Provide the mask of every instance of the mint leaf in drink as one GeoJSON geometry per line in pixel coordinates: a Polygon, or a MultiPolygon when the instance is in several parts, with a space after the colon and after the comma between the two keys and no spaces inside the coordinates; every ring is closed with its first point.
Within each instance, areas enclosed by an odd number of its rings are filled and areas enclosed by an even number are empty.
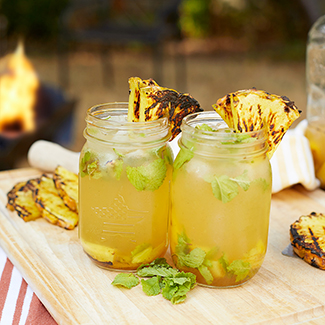
{"type": "Polygon", "coordinates": [[[248,172],[249,171],[245,170],[242,175],[238,176],[235,178],[230,178],[231,180],[236,182],[244,191],[247,191],[249,189],[250,185],[250,181],[248,177],[248,172]]]}
{"type": "Polygon", "coordinates": [[[119,273],[121,274],[117,274],[112,283],[112,285],[125,287],[126,288],[130,289],[133,287],[134,287],[139,284],[140,281],[134,274],[130,273],[119,273]]]}
{"type": "Polygon", "coordinates": [[[174,165],[174,170],[180,169],[184,164],[192,159],[194,155],[193,151],[189,149],[182,147],[181,148],[174,162],[173,167],[174,165]]]}
{"type": "Polygon", "coordinates": [[[181,259],[181,263],[186,266],[192,268],[197,268],[202,265],[205,258],[206,254],[201,248],[197,247],[196,247],[187,254],[185,255],[179,255],[178,258],[181,259]]]}
{"type": "Polygon", "coordinates": [[[224,203],[230,202],[231,200],[239,194],[238,186],[237,183],[232,180],[226,175],[221,175],[223,176],[217,177],[215,176],[211,183],[213,193],[216,198],[224,203]]]}
{"type": "Polygon", "coordinates": [[[235,275],[236,275],[236,282],[238,282],[245,279],[248,275],[250,271],[251,267],[250,263],[242,260],[235,260],[227,267],[227,271],[235,275]]]}
{"type": "Polygon", "coordinates": [[[95,179],[99,179],[101,177],[101,173],[99,169],[99,161],[96,155],[89,150],[88,150],[86,151],[85,151],[81,159],[80,160],[80,173],[81,177],[87,176],[88,175],[93,178],[95,179]]]}
{"type": "Polygon", "coordinates": [[[230,177],[226,175],[218,176],[220,177],[214,176],[211,182],[212,189],[213,193],[216,198],[224,203],[230,202],[233,198],[234,199],[239,193],[238,185],[246,192],[249,188],[251,183],[249,179],[247,174],[247,170],[245,170],[242,175],[235,177],[230,177]]]}
{"type": "Polygon", "coordinates": [[[158,276],[155,276],[148,279],[141,279],[142,288],[145,294],[149,296],[154,296],[160,294],[161,290],[160,285],[160,280],[158,276]]]}
{"type": "Polygon", "coordinates": [[[135,167],[127,166],[126,170],[127,176],[132,185],[139,191],[147,190],[154,191],[158,189],[162,184],[165,178],[167,170],[165,159],[159,158],[147,164],[139,166],[140,167],[135,167]]]}
{"type": "Polygon", "coordinates": [[[202,275],[205,280],[207,284],[211,284],[213,281],[213,277],[207,266],[203,265],[200,265],[198,268],[199,271],[201,275],[202,275]]]}
{"type": "Polygon", "coordinates": [[[215,130],[213,129],[208,125],[204,123],[202,124],[198,125],[194,128],[204,131],[214,132],[213,131],[215,130]]]}
{"type": "Polygon", "coordinates": [[[237,136],[235,140],[233,140],[233,136],[229,141],[220,142],[224,145],[233,144],[250,143],[256,141],[256,138],[251,136],[250,134],[241,133],[237,133],[237,136]]]}

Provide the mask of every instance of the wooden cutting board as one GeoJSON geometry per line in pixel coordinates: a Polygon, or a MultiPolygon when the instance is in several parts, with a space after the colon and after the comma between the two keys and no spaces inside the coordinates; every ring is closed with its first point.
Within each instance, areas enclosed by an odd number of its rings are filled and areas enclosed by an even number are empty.
{"type": "Polygon", "coordinates": [[[94,265],[84,253],[78,241],[77,229],[71,231],[62,229],[41,219],[26,223],[15,214],[8,211],[3,206],[6,202],[6,194],[16,182],[39,176],[40,172],[35,169],[18,169],[0,173],[0,200],[3,204],[0,210],[0,244],[11,260],[54,318],[60,324],[196,324],[290,324],[304,322],[311,324],[325,324],[325,272],[309,265],[299,258],[284,256],[281,252],[289,243],[289,225],[303,214],[307,214],[313,211],[325,213],[325,192],[321,190],[309,192],[298,186],[283,191],[273,196],[271,214],[268,251],[262,267],[256,276],[243,286],[230,289],[213,289],[197,286],[189,294],[184,304],[173,305],[161,296],[149,297],[144,294],[140,285],[130,290],[115,287],[110,284],[117,273],[101,269],[94,265]]]}

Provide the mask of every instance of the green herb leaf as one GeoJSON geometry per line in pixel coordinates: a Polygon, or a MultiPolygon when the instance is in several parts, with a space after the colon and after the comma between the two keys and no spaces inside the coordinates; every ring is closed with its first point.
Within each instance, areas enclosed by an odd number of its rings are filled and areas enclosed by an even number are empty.
{"type": "Polygon", "coordinates": [[[232,181],[227,175],[223,175],[219,177],[215,177],[211,183],[213,193],[216,198],[224,203],[230,202],[231,200],[239,194],[238,186],[236,182],[232,181]]]}
{"type": "Polygon", "coordinates": [[[149,296],[153,296],[158,295],[161,291],[160,284],[160,280],[158,276],[154,276],[154,277],[147,279],[141,279],[142,288],[145,294],[149,296]]]}
{"type": "Polygon", "coordinates": [[[146,165],[142,165],[138,167],[127,166],[126,170],[127,176],[132,185],[139,191],[147,190],[154,191],[158,189],[162,184],[165,178],[167,170],[166,164],[164,159],[159,158],[146,165]]]}
{"type": "Polygon", "coordinates": [[[197,268],[202,265],[203,262],[205,258],[206,254],[201,248],[197,247],[196,246],[190,253],[183,256],[181,255],[178,256],[178,258],[182,260],[182,264],[188,267],[193,268],[197,268]]]}
{"type": "Polygon", "coordinates": [[[227,267],[227,271],[236,275],[236,282],[238,282],[245,279],[248,275],[250,271],[251,267],[250,263],[249,262],[245,262],[242,260],[235,260],[227,267]]]}
{"type": "Polygon", "coordinates": [[[166,277],[171,277],[176,275],[179,271],[171,266],[167,263],[165,258],[158,258],[153,262],[149,264],[140,266],[137,271],[137,275],[143,277],[157,276],[166,277]]]}
{"type": "Polygon", "coordinates": [[[202,275],[205,280],[207,284],[211,284],[213,281],[213,277],[207,266],[203,265],[200,265],[198,268],[199,271],[201,275],[202,275]]]}
{"type": "Polygon", "coordinates": [[[244,191],[247,191],[249,189],[250,185],[250,181],[248,177],[248,172],[249,171],[245,170],[242,175],[238,176],[235,178],[230,178],[231,180],[236,182],[244,191]]]}
{"type": "Polygon", "coordinates": [[[83,155],[80,161],[80,173],[81,177],[88,175],[95,179],[99,179],[101,177],[101,173],[99,169],[99,161],[96,155],[94,154],[89,150],[87,150],[83,155]]]}
{"type": "Polygon", "coordinates": [[[225,203],[229,202],[236,197],[239,193],[238,185],[246,192],[250,186],[250,181],[247,174],[247,170],[245,170],[243,174],[234,178],[230,178],[229,176],[225,175],[219,176],[221,177],[214,176],[211,182],[212,190],[215,197],[225,203]]]}
{"type": "Polygon", "coordinates": [[[174,165],[174,170],[180,169],[184,164],[192,159],[194,155],[193,151],[190,150],[186,148],[182,147],[181,148],[174,162],[173,167],[174,165]]]}
{"type": "Polygon", "coordinates": [[[208,131],[213,132],[214,130],[208,125],[204,123],[200,125],[198,125],[194,128],[204,131],[208,131]]]}
{"type": "Polygon", "coordinates": [[[130,289],[133,287],[134,287],[139,284],[140,281],[134,274],[130,273],[119,273],[121,274],[117,274],[112,283],[112,285],[118,286],[122,286],[126,288],[130,289]]]}

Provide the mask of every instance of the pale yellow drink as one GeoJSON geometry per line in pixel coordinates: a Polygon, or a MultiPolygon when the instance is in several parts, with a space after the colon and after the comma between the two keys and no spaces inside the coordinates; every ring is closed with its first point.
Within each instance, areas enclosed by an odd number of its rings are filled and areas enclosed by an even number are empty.
{"type": "MultiPolygon", "coordinates": [[[[254,136],[241,138],[226,132],[206,132],[183,127],[183,134],[180,143],[181,150],[180,155],[189,158],[182,165],[176,160],[172,184],[171,245],[171,250],[175,264],[182,270],[192,272],[196,274],[198,282],[204,285],[221,287],[234,286],[240,285],[250,279],[259,269],[262,263],[266,252],[268,235],[271,194],[271,169],[266,153],[265,139],[261,132],[258,139],[254,136]],[[193,153],[188,155],[189,150],[193,153]]],[[[210,117],[210,126],[215,126],[210,117]]],[[[219,121],[219,127],[224,125],[219,121]]]]}
{"type": "MultiPolygon", "coordinates": [[[[141,124],[121,121],[115,124],[113,115],[103,124],[108,126],[103,130],[89,121],[85,134],[87,141],[81,153],[80,160],[79,187],[79,237],[84,250],[99,267],[123,270],[134,270],[143,263],[148,263],[165,254],[168,244],[169,197],[171,170],[169,153],[166,143],[168,136],[168,124],[163,121],[146,122],[145,125],[152,124],[152,126],[141,131],[141,124]],[[114,127],[123,132],[119,134],[113,132],[114,127]]],[[[127,109],[122,114],[126,118],[127,109]]],[[[113,112],[106,112],[107,117],[113,112]]]]}
{"type": "Polygon", "coordinates": [[[325,120],[319,119],[315,119],[308,122],[308,125],[305,134],[309,141],[313,156],[316,176],[321,182],[321,187],[325,190],[325,152],[324,148],[325,144],[325,120]]]}

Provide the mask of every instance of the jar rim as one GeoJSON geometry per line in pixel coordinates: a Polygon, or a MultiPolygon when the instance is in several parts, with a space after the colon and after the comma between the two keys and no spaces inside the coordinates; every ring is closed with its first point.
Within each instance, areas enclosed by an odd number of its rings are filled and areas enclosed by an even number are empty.
{"type": "Polygon", "coordinates": [[[188,146],[191,143],[197,143],[196,147],[201,149],[198,150],[203,153],[204,148],[210,147],[219,148],[222,150],[234,152],[232,149],[236,149],[236,154],[241,155],[264,153],[268,150],[268,145],[267,128],[265,126],[259,130],[240,133],[236,133],[233,129],[229,128],[227,124],[216,111],[204,111],[188,114],[182,121],[181,129],[183,134],[182,139],[180,139],[180,145],[188,146]],[[196,126],[206,124],[211,127],[213,126],[218,128],[212,128],[212,130],[199,128],[196,126]]]}
{"type": "Polygon", "coordinates": [[[87,124],[84,134],[87,137],[93,138],[100,141],[106,142],[113,142],[128,144],[132,143],[133,146],[137,141],[141,145],[148,144],[154,142],[162,142],[167,141],[170,137],[169,122],[167,117],[163,117],[156,120],[141,122],[130,122],[127,120],[128,114],[128,102],[110,102],[108,103],[103,103],[92,106],[87,111],[87,115],[85,120],[87,124]],[[110,134],[119,132],[118,131],[125,132],[132,136],[121,138],[114,137],[114,141],[111,139],[110,134]],[[89,132],[90,128],[94,128],[99,132],[89,132]]]}

